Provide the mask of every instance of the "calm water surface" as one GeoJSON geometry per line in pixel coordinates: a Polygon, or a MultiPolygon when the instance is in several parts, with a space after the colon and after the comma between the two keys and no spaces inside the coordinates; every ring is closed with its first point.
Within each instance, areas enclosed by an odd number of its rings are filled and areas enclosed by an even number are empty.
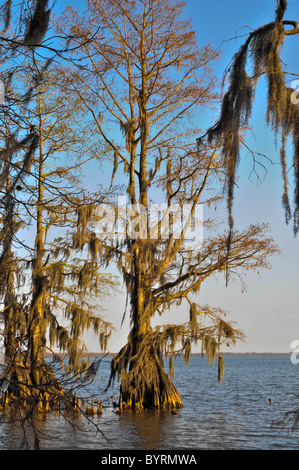
{"type": "MultiPolygon", "coordinates": [[[[221,384],[217,384],[217,366],[207,366],[207,360],[192,356],[189,364],[186,368],[181,359],[176,360],[174,381],[181,395],[184,406],[177,414],[149,412],[143,415],[127,414],[120,416],[113,412],[111,395],[117,392],[118,384],[108,394],[104,391],[109,373],[110,362],[103,362],[97,376],[87,393],[99,395],[108,400],[102,416],[93,418],[99,429],[78,418],[75,429],[67,423],[63,417],[50,415],[37,423],[40,430],[40,445],[42,449],[98,449],[153,449],[239,450],[290,450],[299,448],[299,432],[277,424],[286,411],[293,409],[299,403],[298,388],[299,365],[292,365],[288,356],[234,356],[225,358],[225,375],[221,384]],[[268,399],[272,400],[271,406],[268,399]]],[[[2,419],[0,426],[0,449],[18,449],[25,446],[20,430],[2,419]]]]}

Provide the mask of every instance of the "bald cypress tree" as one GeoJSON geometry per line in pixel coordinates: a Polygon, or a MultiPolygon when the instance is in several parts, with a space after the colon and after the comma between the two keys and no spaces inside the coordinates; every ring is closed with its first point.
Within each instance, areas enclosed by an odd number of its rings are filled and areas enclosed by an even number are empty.
{"type": "MultiPolygon", "coordinates": [[[[206,238],[204,244],[186,245],[188,229],[201,230],[199,210],[205,202],[212,204],[219,198],[212,188],[222,177],[222,159],[216,144],[198,152],[196,144],[197,131],[191,123],[195,112],[211,105],[216,98],[209,66],[218,54],[208,46],[198,49],[191,23],[182,16],[183,2],[172,0],[165,2],[149,1],[89,0],[86,16],[82,17],[69,8],[61,20],[68,25],[67,33],[81,38],[81,42],[74,41],[75,45],[85,44],[82,49],[82,67],[70,66],[64,68],[64,79],[70,93],[80,97],[99,136],[110,147],[111,177],[110,188],[116,182],[125,186],[127,203],[122,206],[112,199],[109,208],[95,207],[91,213],[98,216],[98,227],[89,224],[82,226],[82,242],[94,251],[96,245],[100,258],[109,265],[114,262],[122,274],[127,294],[131,328],[127,343],[112,360],[111,379],[120,378],[120,406],[132,409],[181,407],[182,400],[171,379],[175,354],[181,353],[189,360],[192,344],[199,342],[211,360],[218,359],[220,381],[223,371],[223,362],[220,352],[221,343],[233,344],[242,335],[219,309],[202,305],[197,296],[202,282],[210,276],[225,269],[227,234],[206,238]],[[185,323],[153,326],[153,318],[180,304],[186,305],[189,316],[185,323]],[[166,211],[151,224],[151,204],[157,196],[166,211]],[[169,374],[164,367],[165,356],[169,356],[170,364],[169,374]],[[112,218],[112,227],[109,223],[108,212],[112,218]]],[[[254,226],[234,236],[231,254],[231,276],[239,271],[268,266],[267,256],[277,251],[272,239],[266,237],[265,226],[254,226]]],[[[58,26],[59,35],[63,32],[58,26]]]]}
{"type": "MultiPolygon", "coordinates": [[[[0,77],[5,96],[0,105],[0,299],[1,344],[4,354],[4,363],[1,370],[0,387],[3,394],[0,400],[0,410],[6,409],[7,404],[11,405],[10,418],[21,424],[25,435],[29,425],[35,436],[35,449],[39,446],[38,432],[35,423],[36,410],[43,412],[57,406],[57,400],[63,409],[74,410],[73,393],[93,378],[100,363],[89,366],[84,357],[85,347],[82,337],[83,332],[91,328],[99,334],[100,349],[105,349],[109,335],[110,324],[103,321],[99,313],[99,299],[110,292],[110,287],[116,288],[114,279],[99,272],[97,259],[88,260],[86,254],[78,251],[79,242],[75,232],[89,206],[90,198],[83,196],[75,176],[76,169],[83,163],[78,154],[78,123],[70,123],[70,112],[67,116],[68,128],[60,110],[68,108],[60,89],[61,103],[56,99],[57,110],[51,107],[51,97],[45,101],[45,76],[53,63],[59,64],[70,51],[67,38],[63,34],[62,46],[58,46],[51,30],[51,6],[49,0],[7,0],[0,4],[0,77]],[[49,350],[64,352],[65,363],[56,353],[50,362],[45,356],[49,350]],[[56,157],[62,150],[69,151],[67,162],[56,157]],[[38,97],[43,103],[38,113],[38,97]],[[46,119],[45,102],[50,114],[46,119]]],[[[89,156],[86,144],[81,156],[87,160],[89,156]]],[[[100,201],[104,195],[98,194],[96,199],[100,201]]]]}
{"type": "MultiPolygon", "coordinates": [[[[10,154],[4,161],[2,166],[1,191],[0,189],[1,199],[1,220],[0,239],[1,253],[0,257],[1,273],[0,283],[1,289],[1,298],[3,302],[3,311],[2,311],[4,335],[3,342],[5,354],[9,362],[13,361],[16,353],[17,336],[14,320],[14,311],[18,306],[17,296],[15,294],[15,283],[19,276],[19,272],[17,258],[14,252],[13,242],[21,226],[23,225],[19,216],[15,199],[14,194],[11,189],[13,185],[13,180],[10,166],[12,162],[12,157],[10,154]]],[[[6,112],[1,113],[1,142],[3,145],[1,152],[9,152],[9,146],[10,130],[6,112]]]]}
{"type": "MultiPolygon", "coordinates": [[[[102,274],[97,259],[92,259],[81,252],[78,257],[78,245],[75,241],[78,222],[83,221],[76,218],[79,206],[82,211],[91,204],[87,196],[83,196],[77,172],[87,159],[99,157],[100,149],[96,155],[89,152],[90,146],[85,140],[85,133],[83,125],[78,132],[80,109],[79,103],[68,101],[54,82],[54,72],[43,73],[44,66],[35,62],[24,69],[23,76],[19,73],[13,88],[9,90],[22,119],[22,126],[15,131],[15,138],[26,134],[27,129],[32,129],[38,140],[38,148],[31,156],[25,172],[20,176],[16,157],[22,160],[21,150],[11,155],[5,166],[8,192],[18,179],[18,189],[3,198],[3,213],[2,240],[4,276],[2,289],[6,370],[3,375],[8,386],[8,390],[18,397],[29,401],[44,393],[53,395],[55,399],[63,396],[63,390],[45,360],[46,353],[53,350],[65,353],[67,358],[66,369],[74,374],[85,372],[89,368],[84,356],[86,349],[82,337],[87,330],[92,329],[99,335],[99,348],[106,349],[106,340],[111,330],[111,324],[103,320],[99,311],[99,298],[109,293],[110,289],[117,287],[113,276],[102,274]],[[40,78],[29,103],[22,101],[21,91],[35,74],[40,78]],[[34,234],[32,245],[30,239],[23,244],[15,220],[23,220],[23,225],[31,226],[30,234],[34,234]],[[24,277],[24,283],[20,286],[17,281],[17,271],[24,277]],[[14,235],[14,245],[20,246],[17,255],[13,253],[12,240],[14,235]],[[16,200],[15,211],[11,210],[16,200]],[[84,148],[84,158],[80,160],[84,148]]],[[[8,144],[7,133],[15,125],[7,119],[7,131],[3,137],[4,148],[8,144]]]]}

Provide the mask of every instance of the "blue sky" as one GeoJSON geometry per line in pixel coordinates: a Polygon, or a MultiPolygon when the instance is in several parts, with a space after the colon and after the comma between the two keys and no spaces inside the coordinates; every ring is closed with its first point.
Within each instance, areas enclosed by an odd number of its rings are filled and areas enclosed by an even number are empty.
{"type": "MultiPolygon", "coordinates": [[[[234,216],[236,225],[241,227],[258,222],[269,222],[271,229],[271,234],[282,251],[282,256],[273,258],[271,271],[261,271],[261,275],[247,275],[247,291],[243,294],[240,284],[230,284],[226,289],[224,279],[219,278],[218,283],[210,281],[203,285],[201,293],[201,302],[222,308],[230,312],[229,316],[246,335],[246,343],[238,343],[233,352],[291,352],[291,343],[299,338],[299,319],[296,292],[299,278],[298,251],[299,238],[293,238],[292,226],[286,226],[281,201],[282,190],[281,171],[279,164],[279,142],[276,149],[273,133],[265,125],[265,116],[266,90],[262,79],[258,86],[251,124],[253,133],[248,136],[248,143],[257,151],[266,155],[273,161],[273,165],[264,161],[267,168],[267,175],[261,168],[259,174],[263,181],[258,183],[255,178],[249,179],[253,162],[246,152],[242,152],[242,162],[239,169],[239,187],[235,193],[234,216]]],[[[192,18],[194,28],[197,33],[199,45],[211,44],[216,49],[220,48],[222,53],[214,68],[215,75],[220,80],[233,55],[244,41],[245,37],[237,37],[275,19],[276,0],[252,0],[245,2],[234,0],[186,0],[185,16],[192,18]]],[[[286,38],[282,56],[290,72],[299,73],[298,54],[298,36],[290,36],[286,38]]],[[[124,298],[118,297],[110,300],[107,306],[107,314],[119,329],[124,306],[124,298]]],[[[123,329],[114,334],[110,343],[110,351],[116,351],[125,343],[129,324],[125,322],[123,329]]],[[[299,21],[298,0],[290,0],[285,19],[299,21]]],[[[57,6],[62,9],[69,3],[80,6],[81,2],[62,0],[58,0],[57,6]]],[[[97,350],[97,342],[90,340],[90,350],[97,350]]],[[[175,321],[173,317],[165,317],[165,321],[175,321]]],[[[206,122],[201,127],[208,127],[211,122],[206,122]]],[[[227,217],[224,212],[223,221],[227,217]]]]}
{"type": "MultiPolygon", "coordinates": [[[[232,285],[227,288],[221,280],[217,285],[210,283],[203,286],[201,294],[205,302],[218,305],[230,312],[230,316],[246,334],[246,343],[237,345],[235,351],[266,352],[289,352],[291,342],[299,337],[299,319],[296,295],[299,275],[298,258],[299,252],[298,245],[299,241],[298,237],[294,239],[291,226],[287,227],[284,222],[284,215],[281,204],[282,186],[280,165],[266,163],[267,175],[261,169],[259,173],[261,178],[266,177],[258,185],[255,179],[248,179],[252,166],[251,159],[244,150],[242,154],[242,162],[239,169],[239,189],[235,192],[234,215],[236,224],[241,226],[262,221],[269,222],[272,235],[282,251],[282,256],[273,258],[271,271],[262,271],[260,277],[253,275],[248,276],[247,292],[242,295],[240,285],[232,285]]],[[[249,31],[248,27],[253,29],[273,20],[275,11],[276,2],[272,0],[253,0],[249,2],[209,0],[209,2],[187,0],[186,13],[192,17],[195,29],[198,33],[199,42],[209,41],[214,47],[220,47],[222,54],[215,69],[216,74],[220,78],[233,55],[244,42],[244,38],[232,39],[235,35],[239,35],[249,31]],[[203,4],[207,5],[205,9],[201,8],[203,4]]],[[[279,142],[276,149],[273,133],[264,124],[266,90],[262,79],[258,86],[251,124],[254,135],[248,135],[248,141],[254,149],[268,156],[276,164],[279,160],[279,142]]],[[[298,36],[290,36],[286,38],[282,56],[290,72],[299,73],[298,54],[298,36]]],[[[290,0],[285,19],[299,20],[299,9],[297,0],[290,0]]]]}

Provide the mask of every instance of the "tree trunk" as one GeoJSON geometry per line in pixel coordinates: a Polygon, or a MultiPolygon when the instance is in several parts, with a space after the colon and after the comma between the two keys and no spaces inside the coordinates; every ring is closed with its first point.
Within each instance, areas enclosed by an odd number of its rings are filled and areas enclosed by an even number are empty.
{"type": "Polygon", "coordinates": [[[142,255],[139,254],[139,248],[137,248],[135,255],[135,275],[134,290],[131,297],[132,309],[132,329],[127,346],[129,351],[130,359],[128,371],[122,371],[121,378],[121,389],[120,404],[123,408],[142,409],[154,408],[159,409],[164,408],[178,408],[182,407],[182,401],[178,392],[170,377],[163,368],[163,361],[159,357],[156,345],[152,342],[152,330],[150,322],[153,310],[150,299],[150,294],[149,290],[145,288],[142,282],[142,255]]]}
{"type": "Polygon", "coordinates": [[[176,388],[171,379],[164,369],[161,362],[151,346],[139,342],[139,347],[135,348],[135,355],[130,362],[129,373],[122,372],[120,405],[124,409],[132,409],[139,410],[153,408],[160,409],[179,408],[183,406],[181,398],[176,388]]]}
{"type": "Polygon", "coordinates": [[[45,156],[43,148],[44,140],[44,134],[42,114],[42,102],[41,98],[42,90],[39,88],[38,99],[39,137],[39,145],[38,168],[39,173],[38,184],[38,196],[36,206],[36,225],[35,248],[35,256],[32,277],[33,292],[30,310],[28,329],[29,335],[29,365],[31,380],[33,385],[38,385],[45,384],[48,380],[48,374],[46,364],[44,358],[44,348],[46,328],[45,311],[45,299],[48,281],[44,269],[44,256],[45,252],[44,241],[44,235],[45,227],[43,222],[44,208],[44,174],[43,169],[45,156]]]}

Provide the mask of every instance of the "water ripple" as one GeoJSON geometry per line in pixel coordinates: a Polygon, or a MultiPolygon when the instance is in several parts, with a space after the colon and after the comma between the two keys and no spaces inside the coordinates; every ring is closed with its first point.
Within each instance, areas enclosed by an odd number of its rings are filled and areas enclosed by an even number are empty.
{"type": "MultiPolygon", "coordinates": [[[[42,433],[41,445],[42,449],[107,449],[111,448],[132,449],[205,449],[209,450],[236,449],[297,449],[298,431],[292,432],[281,426],[274,426],[273,422],[280,420],[284,413],[294,407],[296,403],[295,397],[298,383],[298,369],[290,363],[289,358],[281,356],[233,357],[226,358],[225,376],[221,385],[217,384],[217,369],[207,365],[206,361],[196,357],[191,357],[189,367],[185,367],[180,359],[176,361],[176,373],[174,381],[181,395],[184,406],[177,414],[150,412],[140,416],[133,414],[116,415],[111,407],[105,408],[102,417],[95,419],[101,432],[95,432],[95,427],[74,430],[61,416],[51,416],[41,422],[42,433]],[[268,403],[271,397],[272,404],[268,403]]],[[[16,449],[20,447],[22,433],[3,421],[0,425],[0,449],[16,449]]],[[[99,375],[88,392],[101,395],[106,385],[109,372],[109,363],[99,370],[99,375]]],[[[82,424],[78,418],[78,427],[82,424]]]]}

